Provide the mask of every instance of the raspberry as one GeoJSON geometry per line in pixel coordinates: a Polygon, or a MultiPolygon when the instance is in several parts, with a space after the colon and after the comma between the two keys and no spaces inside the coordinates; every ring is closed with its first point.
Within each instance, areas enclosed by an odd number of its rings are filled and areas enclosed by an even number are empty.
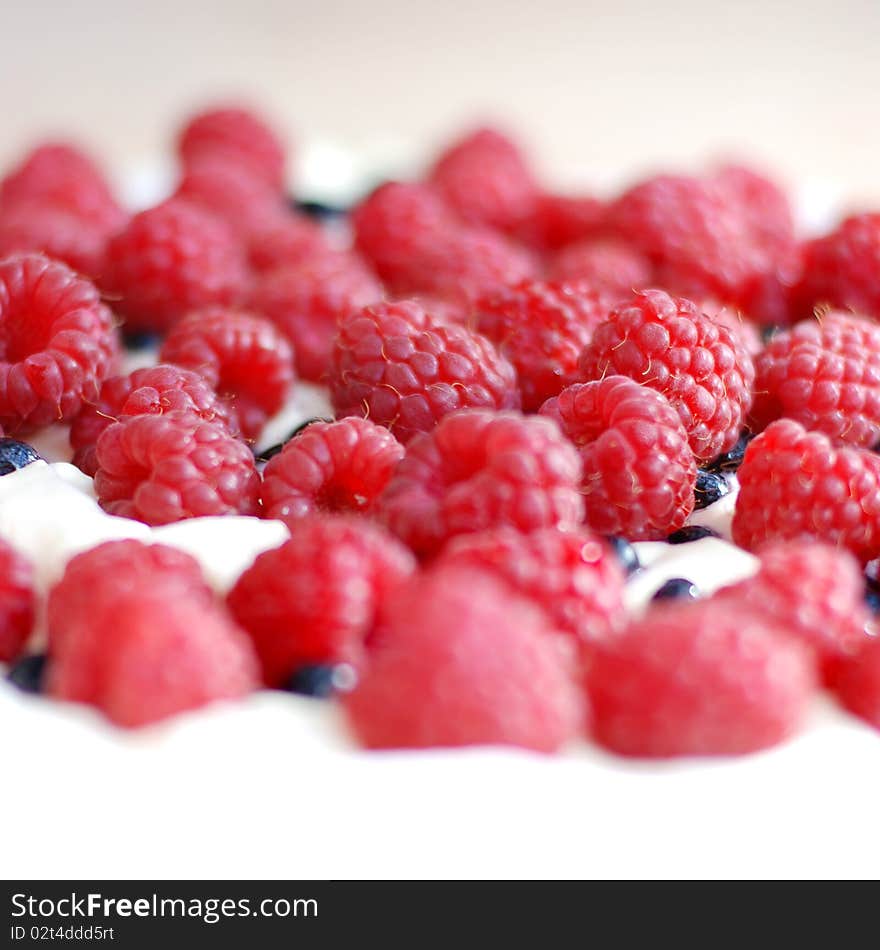
{"type": "Polygon", "coordinates": [[[313,422],[287,442],[281,452],[270,460],[263,473],[262,498],[265,518],[280,518],[288,523],[314,511],[369,511],[384,488],[405,451],[386,428],[360,418],[352,417],[329,423],[313,422]]]}
{"type": "Polygon", "coordinates": [[[101,302],[98,292],[92,283],[76,274],[63,264],[36,254],[22,254],[0,260],[0,423],[8,433],[24,432],[73,418],[84,402],[95,398],[101,383],[108,373],[117,349],[112,313],[101,302]]]}
{"type": "Polygon", "coordinates": [[[826,675],[829,686],[844,707],[876,728],[880,730],[880,639],[867,640],[862,649],[854,655],[841,657],[830,663],[826,675]]]}
{"type": "Polygon", "coordinates": [[[579,490],[582,468],[576,449],[568,443],[551,420],[512,412],[499,413],[475,410],[445,416],[432,431],[413,439],[380,501],[380,513],[393,532],[421,556],[435,553],[450,537],[507,525],[524,532],[550,527],[573,529],[583,520],[583,503],[579,490]]]}
{"type": "Polygon", "coordinates": [[[293,344],[297,373],[306,379],[318,382],[326,377],[336,332],[337,321],[382,298],[382,288],[357,258],[352,255],[333,251],[323,254],[307,255],[304,259],[266,274],[256,284],[250,298],[250,307],[274,323],[293,344]]]}
{"type": "Polygon", "coordinates": [[[255,177],[261,179],[278,192],[283,191],[285,175],[285,150],[279,138],[264,119],[248,109],[231,106],[208,110],[193,116],[181,131],[177,143],[177,150],[185,166],[189,167],[205,159],[221,159],[239,166],[255,177]]]}
{"type": "Polygon", "coordinates": [[[382,610],[381,634],[360,684],[342,700],[352,729],[360,742],[369,748],[412,748],[490,744],[514,745],[547,753],[554,752],[577,735],[586,717],[586,707],[569,677],[568,668],[543,614],[527,601],[512,595],[508,588],[491,575],[468,569],[450,567],[414,577],[382,610]]]}
{"type": "Polygon", "coordinates": [[[574,196],[546,194],[538,195],[530,218],[517,230],[516,237],[544,252],[558,250],[576,242],[585,241],[598,235],[603,230],[606,211],[605,204],[593,196],[574,196]]]}
{"type": "Polygon", "coordinates": [[[461,568],[491,571],[504,581],[517,593],[543,609],[554,627],[572,636],[584,653],[594,644],[607,640],[618,627],[624,612],[623,598],[624,576],[615,555],[605,542],[587,530],[559,531],[555,527],[524,534],[509,527],[454,538],[438,557],[436,565],[455,565],[461,568]]]}
{"type": "Polygon", "coordinates": [[[628,296],[631,292],[650,286],[652,282],[653,272],[650,262],[645,256],[625,242],[610,238],[587,240],[565,246],[554,255],[548,266],[551,277],[556,280],[576,280],[590,283],[597,289],[613,295],[628,296]]]}
{"type": "Polygon", "coordinates": [[[33,588],[33,570],[30,562],[4,540],[0,539],[0,662],[8,663],[14,660],[25,646],[33,627],[35,607],[33,588]]]}
{"type": "Polygon", "coordinates": [[[313,515],[291,523],[291,539],[277,548],[262,553],[236,583],[226,598],[233,615],[251,636],[262,666],[264,681],[271,686],[278,686],[303,665],[334,662],[361,664],[365,639],[371,631],[379,604],[415,570],[411,553],[377,526],[361,519],[335,515],[313,515]]]}
{"type": "Polygon", "coordinates": [[[805,320],[787,331],[776,334],[756,361],[755,401],[750,418],[757,432],[774,420],[783,417],[794,419],[808,429],[822,432],[835,441],[871,448],[880,441],[880,327],[874,322],[841,312],[829,312],[818,320],[805,320]]]}
{"type": "Polygon", "coordinates": [[[754,369],[751,359],[727,329],[700,312],[692,302],[671,296],[660,290],[646,290],[614,309],[608,320],[595,329],[591,343],[584,349],[579,362],[585,380],[600,379],[610,374],[625,375],[662,393],[678,412],[688,434],[692,451],[698,460],[708,461],[731,448],[738,439],[751,404],[754,369]]]}
{"type": "Polygon", "coordinates": [[[751,550],[770,540],[814,540],[845,547],[863,562],[876,557],[880,551],[880,459],[869,451],[856,448],[835,448],[824,434],[807,431],[796,421],[783,419],[773,423],[750,443],[738,473],[740,490],[732,524],[733,538],[736,544],[751,550]]]}
{"type": "Polygon", "coordinates": [[[112,514],[133,518],[155,525],[200,516],[231,514],[258,514],[259,481],[251,451],[218,424],[206,422],[190,412],[177,410],[160,415],[127,416],[109,426],[98,439],[96,451],[98,468],[95,477],[95,490],[101,505],[112,514]]]}
{"type": "Polygon", "coordinates": [[[173,199],[135,216],[124,230],[113,238],[107,246],[105,271],[102,284],[107,292],[114,295],[116,308],[131,329],[164,331],[192,309],[213,304],[232,305],[242,297],[247,277],[242,249],[222,221],[197,206],[179,199],[173,199]]]}
{"type": "Polygon", "coordinates": [[[585,384],[575,384],[544,404],[540,413],[557,422],[565,435],[578,447],[583,463],[583,488],[587,524],[602,534],[623,536],[629,540],[661,540],[682,527],[693,510],[697,468],[688,444],[687,434],[677,413],[664,396],[623,376],[611,376],[585,384]]]}
{"type": "Polygon", "coordinates": [[[473,224],[484,225],[512,232],[531,216],[538,197],[537,187],[523,155],[514,143],[496,130],[483,128],[466,135],[443,152],[431,170],[429,178],[447,203],[464,220],[473,224]]]}
{"type": "Polygon", "coordinates": [[[95,446],[101,433],[122,416],[145,414],[160,414],[168,411],[187,410],[207,421],[219,422],[233,434],[238,433],[238,421],[232,408],[219,398],[201,375],[176,366],[160,365],[136,370],[129,374],[111,377],[104,381],[96,401],[83,407],[72,423],[69,437],[74,453],[73,463],[87,474],[93,477],[97,469],[95,446]]]}
{"type": "Polygon", "coordinates": [[[791,205],[786,194],[778,184],[750,168],[738,165],[726,165],[715,171],[715,180],[726,190],[730,201],[734,202],[753,233],[755,240],[783,257],[790,252],[795,241],[795,223],[791,205]]]}
{"type": "Polygon", "coordinates": [[[502,409],[519,406],[515,371],[488,340],[462,326],[438,322],[414,302],[376,304],[341,319],[331,361],[329,383],[332,400],[338,416],[360,415],[391,428],[400,441],[405,442],[417,433],[430,430],[444,415],[462,408],[482,407],[502,409]]]}
{"type": "Polygon", "coordinates": [[[596,653],[588,676],[589,694],[594,707],[594,737],[604,746],[622,755],[658,757],[745,754],[775,745],[794,733],[803,719],[815,683],[810,653],[753,611],[738,611],[713,601],[682,603],[667,601],[655,607],[596,653]]]}
{"type": "Polygon", "coordinates": [[[880,269],[880,213],[864,213],[846,218],[829,234],[806,243],[803,249],[803,277],[794,289],[795,307],[798,316],[809,317],[815,307],[829,305],[880,318],[880,286],[876,277],[880,269]]]}
{"type": "Polygon", "coordinates": [[[742,315],[737,308],[725,305],[717,301],[709,299],[705,299],[699,302],[699,308],[702,312],[716,323],[726,328],[747,353],[754,358],[763,350],[764,345],[759,328],[753,322],[742,315]]]}
{"type": "Polygon", "coordinates": [[[760,549],[760,569],[756,575],[718,592],[714,598],[744,610],[753,610],[778,627],[799,638],[814,649],[823,664],[841,655],[856,653],[864,644],[870,617],[864,598],[865,581],[859,564],[849,552],[823,544],[812,542],[776,542],[760,549]]]}
{"type": "Polygon", "coordinates": [[[538,281],[526,281],[512,286],[501,287],[478,298],[474,305],[476,329],[495,342],[501,354],[511,361],[517,373],[523,409],[536,412],[542,403],[578,378],[578,358],[582,349],[589,341],[596,326],[607,318],[611,303],[584,283],[550,283],[538,281]]]}
{"type": "Polygon", "coordinates": [[[331,245],[321,228],[310,218],[305,215],[290,212],[272,218],[255,229],[250,235],[248,241],[248,252],[250,265],[256,272],[263,273],[287,266],[295,267],[310,257],[332,256],[331,245]]]}
{"type": "Polygon", "coordinates": [[[269,416],[279,411],[294,381],[293,356],[290,345],[271,322],[249,314],[220,307],[210,307],[191,313],[171,329],[160,350],[160,359],[199,373],[223,398],[233,404],[243,433],[248,438],[256,438],[269,416]]]}

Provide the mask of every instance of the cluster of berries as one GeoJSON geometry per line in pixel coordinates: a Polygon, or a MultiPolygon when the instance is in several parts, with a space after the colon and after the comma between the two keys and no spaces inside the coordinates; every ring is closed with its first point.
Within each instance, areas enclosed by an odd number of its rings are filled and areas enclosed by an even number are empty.
{"type": "MultiPolygon", "coordinates": [[[[834,690],[848,707],[880,727],[880,650],[865,599],[863,566],[880,552],[880,327],[880,215],[861,215],[811,243],[797,240],[788,199],[774,184],[744,167],[723,167],[701,177],[651,177],[609,202],[545,191],[516,145],[495,131],[481,130],[448,147],[420,181],[385,183],[354,207],[346,228],[330,229],[292,207],[284,192],[287,156],[275,131],[250,111],[222,108],[195,116],[177,138],[181,180],[170,199],[130,217],[120,209],[97,167],[69,145],[39,147],[0,184],[0,424],[14,437],[67,422],[75,458],[107,512],[157,525],[205,515],[250,515],[283,520],[291,539],[259,556],[220,603],[191,557],[160,545],[113,541],[75,557],[47,599],[49,693],[97,706],[119,725],[139,725],[257,688],[356,685],[341,697],[354,732],[367,746],[417,746],[501,742],[550,752],[584,731],[623,755],[746,753],[780,741],[796,729],[818,682],[834,690]],[[672,584],[644,616],[628,616],[623,597],[630,542],[677,539],[693,511],[728,488],[717,471],[737,467],[741,487],[732,526],[734,541],[761,557],[755,577],[691,604],[692,584],[672,584]],[[326,385],[336,416],[301,427],[261,469],[252,447],[267,420],[284,406],[298,380],[326,385]],[[160,336],[159,365],[120,373],[121,327],[160,336]]],[[[0,661],[20,655],[33,625],[32,567],[4,542],[0,547],[0,661]]]]}

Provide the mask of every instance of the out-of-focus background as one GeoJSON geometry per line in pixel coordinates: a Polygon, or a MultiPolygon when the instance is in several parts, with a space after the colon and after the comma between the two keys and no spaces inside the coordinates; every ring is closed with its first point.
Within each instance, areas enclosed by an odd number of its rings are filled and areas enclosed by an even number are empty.
{"type": "Polygon", "coordinates": [[[402,0],[157,0],[145,4],[111,0],[33,0],[4,9],[0,81],[6,93],[0,161],[5,164],[34,140],[51,133],[70,133],[89,145],[118,173],[165,150],[174,124],[189,109],[219,96],[242,96],[262,106],[294,139],[327,141],[375,155],[420,155],[474,117],[495,116],[526,138],[540,168],[561,186],[614,183],[650,167],[688,165],[726,152],[749,156],[796,184],[837,181],[848,204],[880,201],[878,97],[880,93],[880,4],[875,0],[746,0],[729,4],[690,0],[544,0],[538,3],[479,0],[461,4],[402,0]]]}

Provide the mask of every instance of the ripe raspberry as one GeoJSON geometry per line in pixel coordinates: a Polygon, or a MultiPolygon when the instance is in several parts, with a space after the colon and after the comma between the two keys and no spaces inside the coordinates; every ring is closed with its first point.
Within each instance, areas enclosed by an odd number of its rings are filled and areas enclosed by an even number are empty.
{"type": "Polygon", "coordinates": [[[613,295],[627,296],[634,291],[652,285],[653,269],[647,257],[625,242],[611,238],[587,240],[565,246],[554,255],[548,264],[550,276],[556,280],[576,280],[590,283],[597,289],[613,295]]]}
{"type": "Polygon", "coordinates": [[[582,469],[578,454],[550,420],[509,411],[501,413],[474,410],[446,415],[432,431],[413,439],[380,501],[380,513],[393,532],[421,556],[435,553],[450,537],[507,525],[526,532],[548,527],[574,529],[583,519],[583,503],[579,490],[582,469]]]}
{"type": "Polygon", "coordinates": [[[306,215],[289,212],[272,218],[255,229],[248,239],[248,254],[251,267],[260,274],[282,267],[295,267],[301,264],[306,258],[332,256],[332,249],[328,239],[319,225],[306,215]]]}
{"type": "Polygon", "coordinates": [[[429,431],[445,415],[458,409],[480,407],[503,409],[519,406],[515,371],[486,338],[461,326],[437,322],[416,303],[406,302],[377,304],[341,319],[328,374],[331,397],[338,416],[360,415],[389,427],[402,443],[421,431],[429,431]]]}
{"type": "Polygon", "coordinates": [[[543,609],[554,627],[570,635],[582,652],[588,653],[593,644],[603,642],[617,630],[624,615],[623,595],[624,577],[617,558],[606,543],[586,529],[563,531],[551,528],[524,534],[511,528],[502,528],[454,538],[441,553],[435,563],[493,572],[517,593],[543,609]]]}
{"type": "Polygon", "coordinates": [[[805,320],[787,331],[776,334],[756,361],[755,401],[751,416],[753,427],[757,432],[774,420],[783,417],[794,419],[808,429],[822,432],[834,440],[869,448],[880,442],[880,327],[872,321],[841,312],[829,312],[817,320],[805,320]]]}
{"type": "Polygon", "coordinates": [[[222,159],[241,167],[279,192],[283,191],[285,175],[285,150],[279,138],[264,119],[250,110],[234,106],[224,106],[202,112],[192,117],[180,132],[177,144],[178,153],[185,166],[189,167],[205,159],[222,159]]]}
{"type": "Polygon", "coordinates": [[[69,439],[74,452],[73,463],[88,475],[93,476],[97,470],[96,443],[102,432],[122,416],[145,414],[161,414],[168,411],[188,410],[206,421],[220,423],[234,435],[239,431],[238,421],[233,409],[219,397],[200,374],[176,366],[160,365],[139,369],[129,374],[111,377],[104,381],[96,401],[84,406],[71,425],[69,439]]]}
{"type": "Polygon", "coordinates": [[[251,439],[256,438],[268,418],[280,410],[294,381],[293,353],[287,341],[271,322],[250,314],[221,307],[209,307],[190,314],[173,327],[162,345],[159,356],[162,360],[197,372],[222,398],[234,405],[243,435],[251,439]]]}
{"type": "Polygon", "coordinates": [[[661,540],[682,527],[693,510],[697,468],[688,444],[687,434],[677,413],[664,396],[623,376],[611,376],[586,384],[575,384],[544,404],[540,414],[553,419],[579,450],[584,470],[582,491],[585,503],[587,524],[602,534],[623,536],[629,540],[661,540]]]}
{"type": "Polygon", "coordinates": [[[115,308],[125,317],[129,328],[162,331],[167,329],[185,314],[196,308],[213,304],[233,305],[243,296],[247,277],[242,249],[222,221],[195,205],[178,199],[173,199],[135,216],[124,230],[108,243],[102,285],[108,293],[114,295],[115,308]]]}
{"type": "Polygon", "coordinates": [[[814,540],[845,547],[864,562],[880,554],[880,458],[863,449],[834,447],[826,436],[806,430],[794,420],[782,419],[773,423],[749,444],[738,472],[740,491],[732,524],[733,540],[740,546],[753,550],[770,540],[814,540]]]}
{"type": "Polygon", "coordinates": [[[371,748],[412,748],[490,744],[515,745],[551,754],[578,734],[587,715],[583,700],[571,682],[566,664],[543,614],[527,601],[512,595],[509,589],[489,573],[450,567],[415,576],[382,610],[381,637],[371,654],[371,661],[356,689],[342,699],[349,722],[360,743],[371,748]]]}
{"type": "Polygon", "coordinates": [[[311,381],[319,381],[326,378],[338,321],[363,307],[380,300],[382,296],[381,286],[355,256],[334,251],[322,254],[308,255],[297,263],[282,267],[264,275],[256,284],[250,297],[250,306],[275,324],[293,344],[296,368],[299,375],[311,381]]]}
{"type": "Polygon", "coordinates": [[[746,317],[735,307],[726,305],[711,299],[705,299],[698,302],[699,309],[716,323],[726,328],[748,354],[754,358],[763,350],[764,345],[759,328],[756,324],[746,317]]]}
{"type": "Polygon", "coordinates": [[[282,519],[288,523],[315,511],[346,512],[369,511],[384,488],[405,451],[387,428],[361,418],[351,417],[330,423],[314,422],[301,431],[284,446],[283,450],[269,461],[263,473],[262,499],[265,517],[282,519]]]}
{"type": "Polygon", "coordinates": [[[503,231],[513,232],[532,216],[538,197],[537,185],[519,148],[501,133],[488,127],[474,131],[454,143],[440,155],[429,174],[430,181],[449,205],[465,222],[497,228],[503,231]]]}
{"type": "Polygon", "coordinates": [[[112,313],[101,302],[98,291],[90,281],[77,275],[63,264],[36,254],[21,254],[0,260],[0,423],[8,433],[22,433],[75,417],[84,401],[95,399],[101,383],[108,373],[117,349],[112,313]]]}
{"type": "Polygon", "coordinates": [[[474,305],[474,327],[495,343],[500,351],[513,365],[516,370],[524,411],[536,411],[546,401],[578,378],[578,358],[596,326],[608,318],[612,303],[585,283],[550,283],[539,281],[525,281],[512,286],[501,287],[478,298],[474,305]]]}
{"type": "Polygon", "coordinates": [[[260,482],[251,451],[241,442],[235,439],[219,424],[206,422],[190,412],[177,410],[160,415],[127,416],[109,426],[98,439],[96,451],[98,467],[95,477],[95,490],[101,504],[109,513],[133,518],[155,525],[199,516],[233,514],[257,515],[260,482]]]}
{"type": "Polygon", "coordinates": [[[558,250],[576,242],[586,241],[599,235],[603,231],[606,208],[603,202],[593,196],[569,196],[544,193],[538,196],[530,218],[516,231],[516,237],[539,250],[547,252],[558,250]]]}
{"type": "Polygon", "coordinates": [[[678,603],[668,601],[652,609],[597,652],[587,680],[595,718],[594,736],[604,746],[622,755],[659,757],[746,754],[777,744],[795,732],[803,718],[814,687],[814,671],[809,651],[752,611],[737,611],[713,601],[678,603]]]}
{"type": "Polygon", "coordinates": [[[841,657],[830,663],[826,673],[828,685],[844,707],[876,728],[880,729],[880,640],[874,638],[865,642],[862,649],[854,655],[841,657]]]}
{"type": "Polygon", "coordinates": [[[608,320],[595,329],[592,340],[581,355],[581,370],[586,380],[600,379],[610,374],[625,375],[662,393],[678,412],[688,434],[692,451],[698,460],[708,461],[731,448],[738,439],[751,404],[754,369],[751,359],[728,330],[700,312],[692,302],[671,296],[658,289],[639,293],[613,310],[608,320]]]}
{"type": "Polygon", "coordinates": [[[8,663],[14,660],[25,646],[33,627],[35,604],[33,589],[33,571],[30,562],[8,543],[0,538],[0,662],[8,663]]]}
{"type": "Polygon", "coordinates": [[[796,316],[810,317],[815,307],[828,305],[880,318],[880,284],[876,278],[880,267],[880,213],[865,213],[845,218],[832,233],[806,243],[803,249],[803,277],[794,290],[796,316]]]}
{"type": "Polygon", "coordinates": [[[824,664],[836,657],[857,652],[865,643],[870,617],[864,598],[865,581],[859,564],[849,552],[824,544],[812,542],[780,542],[768,544],[760,549],[760,569],[756,575],[718,592],[713,599],[743,610],[752,610],[789,634],[796,636],[812,648],[824,664]]]}
{"type": "Polygon", "coordinates": [[[342,516],[313,515],[291,523],[291,540],[258,556],[253,565],[243,573],[228,595],[227,602],[234,617],[250,634],[262,666],[264,682],[273,687],[281,684],[302,665],[318,663],[343,662],[361,664],[366,636],[371,632],[378,607],[389,594],[412,574],[416,566],[409,552],[377,526],[365,520],[342,516]]]}

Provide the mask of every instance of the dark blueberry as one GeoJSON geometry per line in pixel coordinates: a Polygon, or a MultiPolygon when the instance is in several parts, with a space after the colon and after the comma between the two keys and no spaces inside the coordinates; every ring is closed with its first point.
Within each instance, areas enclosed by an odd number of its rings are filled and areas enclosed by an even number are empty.
{"type": "Polygon", "coordinates": [[[339,218],[347,214],[347,209],[336,205],[331,205],[323,202],[304,200],[300,200],[292,196],[289,200],[289,204],[292,209],[311,218],[316,219],[320,221],[339,218]]]}
{"type": "Polygon", "coordinates": [[[744,455],[749,443],[754,437],[753,433],[745,432],[739,439],[733,448],[719,456],[706,466],[707,470],[715,472],[725,472],[737,470],[742,463],[744,455]]]}
{"type": "Polygon", "coordinates": [[[37,694],[41,692],[46,662],[46,656],[41,654],[23,656],[11,667],[6,675],[7,680],[19,689],[26,693],[37,694]]]}
{"type": "Polygon", "coordinates": [[[332,422],[332,419],[319,417],[315,417],[304,421],[293,430],[285,441],[274,445],[266,449],[255,456],[256,462],[267,462],[273,457],[281,452],[286,444],[314,422],[332,422]]]}
{"type": "Polygon", "coordinates": [[[673,578],[666,581],[655,593],[651,599],[655,601],[667,599],[697,599],[700,595],[699,588],[691,581],[684,578],[673,578]]]}
{"type": "Polygon", "coordinates": [[[730,487],[722,474],[699,469],[694,490],[695,503],[694,508],[698,510],[704,509],[729,493],[730,487]]]}
{"type": "Polygon", "coordinates": [[[638,556],[632,544],[622,537],[613,536],[609,536],[607,540],[624,570],[626,574],[631,574],[641,567],[638,556]]]}
{"type": "Polygon", "coordinates": [[[328,664],[303,665],[292,674],[283,688],[290,692],[315,698],[327,698],[335,693],[349,691],[355,684],[355,674],[353,668],[346,664],[332,665],[328,664]]]}
{"type": "Polygon", "coordinates": [[[156,347],[160,345],[162,339],[160,335],[154,332],[133,330],[127,331],[123,328],[122,332],[124,347],[131,351],[139,351],[156,347]]]}
{"type": "Polygon", "coordinates": [[[778,325],[769,325],[761,328],[761,339],[765,344],[771,341],[774,336],[785,328],[778,325]]]}
{"type": "Polygon", "coordinates": [[[40,456],[33,447],[26,443],[9,438],[0,438],[0,476],[9,474],[25,467],[33,462],[40,460],[40,456]]]}
{"type": "Polygon", "coordinates": [[[720,537],[717,533],[708,528],[702,526],[692,525],[681,529],[668,536],[667,541],[671,544],[678,544],[687,543],[710,537],[720,537]]]}
{"type": "Polygon", "coordinates": [[[880,582],[874,578],[866,576],[865,581],[865,600],[870,609],[875,612],[880,611],[880,582]]]}

